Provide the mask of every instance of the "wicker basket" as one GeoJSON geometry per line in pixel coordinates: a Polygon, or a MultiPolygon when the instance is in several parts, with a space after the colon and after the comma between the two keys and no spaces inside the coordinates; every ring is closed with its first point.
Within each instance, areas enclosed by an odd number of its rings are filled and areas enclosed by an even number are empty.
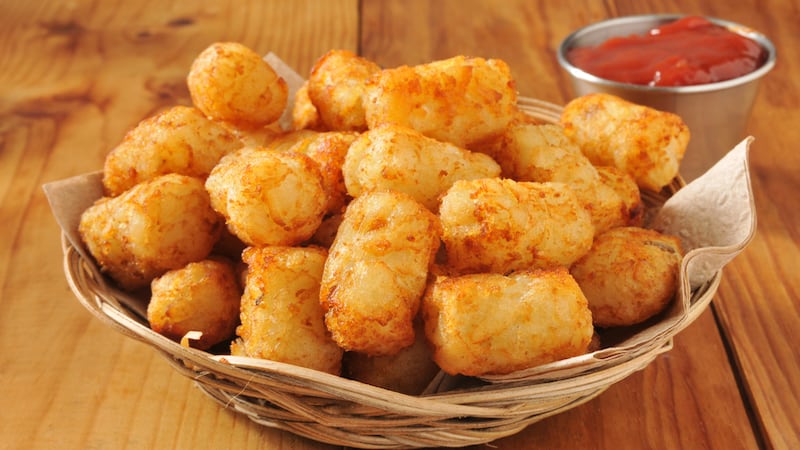
{"type": "MultiPolygon", "coordinates": [[[[494,379],[478,379],[440,374],[425,394],[410,396],[309,369],[272,361],[212,354],[182,346],[150,330],[141,310],[133,309],[95,268],[94,262],[84,257],[63,235],[64,269],[70,287],[81,303],[97,318],[122,333],[146,343],[158,351],[181,373],[190,378],[206,393],[221,405],[234,410],[265,426],[282,429],[323,443],[362,448],[413,448],[437,446],[460,447],[488,442],[516,433],[533,423],[591,400],[612,385],[646,366],[662,353],[671,350],[673,336],[697,317],[711,301],[721,278],[720,270],[700,288],[690,292],[684,287],[678,291],[686,307],[677,319],[659,333],[645,333],[643,339],[631,339],[626,346],[604,349],[589,355],[494,379]]],[[[529,114],[544,121],[558,121],[560,107],[523,97],[519,105],[529,114]]],[[[678,179],[661,193],[646,193],[642,198],[652,206],[657,206],[682,186],[678,179]]]]}

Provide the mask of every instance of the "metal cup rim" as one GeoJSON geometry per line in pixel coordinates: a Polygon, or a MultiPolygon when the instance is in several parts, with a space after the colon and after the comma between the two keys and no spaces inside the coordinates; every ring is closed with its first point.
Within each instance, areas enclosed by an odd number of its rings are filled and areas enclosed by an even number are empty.
{"type": "Polygon", "coordinates": [[[649,14],[624,16],[603,20],[580,28],[573,32],[563,39],[558,48],[557,57],[559,64],[573,77],[580,80],[609,88],[664,94],[704,93],[732,88],[759,79],[768,73],[775,65],[777,56],[775,46],[764,34],[743,25],[734,22],[713,17],[704,16],[708,21],[725,27],[729,30],[755,41],[767,51],[767,60],[755,70],[739,77],[718,82],[695,85],[679,86],[651,86],[614,81],[596,76],[577,67],[570,63],[566,57],[567,52],[583,37],[597,31],[618,25],[628,25],[638,23],[661,24],[670,22],[686,16],[685,14],[649,14]]]}

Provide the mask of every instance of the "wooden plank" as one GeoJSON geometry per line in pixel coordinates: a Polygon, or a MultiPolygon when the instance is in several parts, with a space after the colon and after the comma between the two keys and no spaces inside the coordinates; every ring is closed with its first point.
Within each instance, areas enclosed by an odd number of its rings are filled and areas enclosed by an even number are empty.
{"type": "Polygon", "coordinates": [[[784,449],[800,448],[800,360],[795,344],[800,338],[800,211],[797,207],[797,194],[800,190],[796,175],[800,169],[800,153],[791,150],[800,138],[800,129],[793,125],[800,120],[800,111],[796,106],[800,100],[797,92],[786,87],[795,84],[800,70],[800,51],[794,43],[800,27],[795,21],[780,20],[792,11],[786,5],[776,3],[774,8],[762,11],[760,15],[740,19],[766,32],[778,49],[778,65],[763,81],[748,130],[755,138],[750,155],[753,184],[758,214],[758,231],[752,243],[726,270],[727,283],[720,286],[718,308],[722,324],[728,334],[748,392],[758,413],[759,424],[763,427],[769,448],[784,449]]]}
{"type": "MultiPolygon", "coordinates": [[[[720,286],[717,308],[723,326],[732,346],[736,363],[743,374],[743,380],[747,394],[758,413],[758,425],[764,431],[769,448],[782,449],[800,448],[800,424],[797,419],[800,415],[800,362],[796,345],[800,323],[800,304],[797,293],[797,280],[786,281],[779,273],[780,267],[772,266],[763,256],[774,252],[769,243],[759,236],[751,245],[754,251],[747,251],[728,267],[725,272],[728,282],[720,286]],[[770,273],[770,267],[776,271],[770,273]]],[[[788,253],[798,253],[797,242],[783,244],[790,248],[788,253]]],[[[800,261],[796,260],[791,265],[783,263],[783,267],[798,267],[800,261]]]]}
{"type": "Polygon", "coordinates": [[[585,448],[631,450],[642,449],[645,442],[649,449],[687,449],[702,448],[749,449],[758,448],[758,438],[749,426],[741,427],[748,421],[741,395],[729,366],[723,343],[719,336],[712,311],[708,310],[677,336],[671,351],[659,357],[641,371],[612,386],[605,392],[590,402],[532,425],[516,435],[493,442],[493,447],[499,450],[512,449],[562,449],[585,448]],[[718,408],[720,404],[729,405],[723,411],[718,408]]]}
{"type": "Polygon", "coordinates": [[[164,107],[190,102],[184,80],[194,56],[212,42],[226,40],[239,41],[262,53],[273,51],[301,71],[308,71],[316,58],[331,46],[357,49],[358,11],[356,0],[303,2],[113,2],[16,2],[3,6],[0,16],[0,185],[0,214],[4,236],[0,243],[0,404],[0,448],[281,448],[312,449],[331,448],[281,431],[266,428],[213,402],[188,379],[176,373],[157,353],[95,321],[78,303],[64,281],[58,230],[41,190],[42,183],[100,169],[106,153],[121,140],[125,132],[143,118],[164,107]]]}

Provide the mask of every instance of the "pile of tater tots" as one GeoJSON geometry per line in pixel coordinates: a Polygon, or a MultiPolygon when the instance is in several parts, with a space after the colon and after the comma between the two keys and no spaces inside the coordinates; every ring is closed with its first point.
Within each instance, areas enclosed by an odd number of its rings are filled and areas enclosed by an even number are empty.
{"type": "Polygon", "coordinates": [[[419,65],[386,68],[346,50],[331,50],[316,62],[303,85],[291,99],[286,81],[257,52],[238,43],[219,42],[198,54],[186,78],[193,105],[174,106],[142,121],[107,156],[102,173],[105,196],[83,213],[78,231],[101,270],[122,290],[148,294],[147,320],[154,331],[179,342],[193,330],[193,348],[283,362],[322,371],[409,394],[419,394],[439,371],[469,376],[500,375],[587,353],[598,347],[598,331],[639,324],[658,316],[674,298],[682,252],[678,238],[644,228],[641,190],[659,191],[675,179],[690,134],[680,117],[601,94],[580,97],[565,105],[560,123],[545,123],[521,111],[510,67],[502,60],[460,56],[419,65]],[[284,111],[291,111],[291,129],[278,125],[284,111]]]}

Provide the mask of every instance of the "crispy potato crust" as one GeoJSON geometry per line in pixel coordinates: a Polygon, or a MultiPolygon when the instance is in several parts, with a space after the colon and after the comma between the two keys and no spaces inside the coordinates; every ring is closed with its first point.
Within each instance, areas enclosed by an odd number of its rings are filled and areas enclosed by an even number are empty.
{"type": "Polygon", "coordinates": [[[483,273],[453,277],[439,277],[428,286],[423,299],[422,308],[426,336],[433,347],[433,359],[446,373],[474,376],[493,374],[505,374],[586,353],[594,332],[591,315],[586,299],[578,285],[564,267],[549,270],[521,271],[508,275],[483,273]]]}
{"type": "Polygon", "coordinates": [[[326,216],[309,241],[309,243],[323,247],[327,249],[332,245],[338,231],[338,229],[344,217],[344,213],[340,212],[326,216]]]}
{"type": "Polygon", "coordinates": [[[288,85],[262,57],[251,49],[239,43],[233,42],[219,42],[213,44],[201,52],[193,62],[187,77],[187,85],[194,105],[210,118],[228,123],[240,128],[258,128],[277,121],[281,116],[286,107],[288,99],[288,85]]]}
{"type": "Polygon", "coordinates": [[[318,165],[306,155],[292,152],[278,152],[261,149],[246,148],[225,156],[212,171],[205,184],[210,195],[212,207],[225,217],[229,230],[246,244],[253,246],[276,245],[296,245],[311,237],[323,219],[327,199],[318,165]]]}
{"type": "Polygon", "coordinates": [[[438,211],[440,197],[456,180],[498,177],[501,169],[496,162],[486,155],[466,150],[449,143],[437,141],[409,128],[393,125],[384,125],[363,133],[351,145],[346,155],[342,169],[347,192],[355,198],[365,191],[377,189],[389,189],[407,193],[432,211],[438,211]]]}
{"type": "Polygon", "coordinates": [[[297,365],[338,375],[341,368],[342,350],[332,341],[323,321],[324,312],[319,302],[320,281],[327,252],[319,247],[249,247],[243,254],[244,262],[248,265],[244,294],[241,300],[241,324],[237,329],[238,340],[231,344],[231,354],[268,359],[297,365]]]}
{"type": "Polygon", "coordinates": [[[274,142],[267,148],[305,154],[317,163],[320,169],[322,185],[327,198],[327,203],[325,209],[326,213],[336,213],[341,211],[349,200],[342,169],[351,144],[357,139],[358,134],[354,132],[315,132],[308,130],[301,130],[288,133],[274,142]]]}
{"type": "Polygon", "coordinates": [[[616,194],[618,198],[613,200],[614,207],[607,208],[604,218],[605,226],[597,228],[596,235],[615,227],[641,226],[644,219],[645,206],[642,200],[640,190],[634,179],[626,173],[614,167],[604,166],[596,167],[602,184],[612,189],[616,194]]]}
{"type": "Polygon", "coordinates": [[[106,156],[103,171],[103,183],[106,195],[116,196],[142,182],[169,173],[177,173],[204,179],[223,156],[241,147],[241,142],[223,126],[208,119],[196,108],[184,106],[175,106],[156,115],[145,119],[127,133],[123,141],[106,156]]]}
{"type": "Polygon", "coordinates": [[[550,182],[566,183],[572,188],[579,200],[589,212],[597,234],[614,227],[640,224],[642,208],[638,186],[626,173],[610,167],[601,172],[564,133],[563,127],[553,124],[538,124],[522,119],[515,119],[502,136],[483,146],[479,150],[492,156],[503,168],[502,176],[519,181],[550,182]]]}
{"type": "Polygon", "coordinates": [[[660,312],[672,301],[677,288],[678,274],[682,253],[679,239],[653,230],[636,227],[624,227],[613,229],[597,236],[591,250],[571,267],[571,272],[587,297],[595,325],[605,327],[633,325],[644,321],[660,312]]]}
{"type": "Polygon", "coordinates": [[[345,375],[349,378],[373,385],[410,395],[417,395],[423,392],[440,370],[438,366],[432,359],[432,351],[427,341],[421,320],[415,320],[415,339],[412,345],[401,350],[397,354],[385,356],[368,356],[364,354],[355,352],[349,352],[345,354],[343,362],[345,375]]]}
{"type": "Polygon", "coordinates": [[[567,136],[574,140],[594,165],[616,167],[631,175],[641,188],[658,192],[677,176],[679,167],[690,138],[690,131],[680,117],[675,114],[632,103],[612,95],[597,92],[576,98],[566,105],[561,116],[561,123],[567,136]]]}
{"type": "Polygon", "coordinates": [[[440,243],[439,223],[436,216],[406,194],[393,191],[370,191],[353,200],[347,209],[325,264],[320,295],[320,300],[326,311],[326,324],[336,342],[345,350],[361,352],[371,356],[392,355],[414,343],[413,319],[417,313],[421,296],[424,290],[428,271],[440,243]]]}
{"type": "Polygon", "coordinates": [[[151,282],[151,297],[147,310],[147,318],[151,329],[177,342],[189,331],[199,331],[203,334],[200,339],[191,341],[193,348],[207,349],[234,336],[235,330],[239,322],[239,309],[241,292],[237,275],[231,262],[221,258],[215,258],[187,264],[182,268],[171,270],[151,282]]]}
{"type": "Polygon", "coordinates": [[[552,181],[586,185],[593,184],[597,178],[593,165],[581,152],[579,147],[565,135],[561,126],[553,124],[535,124],[520,117],[511,122],[501,137],[477,149],[491,156],[502,166],[502,176],[520,181],[534,181],[539,182],[552,181]]]}
{"type": "Polygon", "coordinates": [[[489,178],[456,182],[443,197],[439,214],[443,230],[443,240],[446,248],[447,265],[458,272],[467,273],[483,272],[506,273],[514,270],[560,266],[567,266],[585,254],[590,248],[594,234],[594,230],[589,213],[579,202],[575,194],[565,183],[518,182],[508,179],[489,178]]]}
{"type": "Polygon", "coordinates": [[[238,138],[241,143],[238,148],[247,147],[263,147],[268,145],[284,133],[284,131],[281,127],[279,122],[275,122],[262,127],[244,128],[239,128],[229,123],[223,122],[217,122],[225,127],[238,138]]]}
{"type": "Polygon", "coordinates": [[[311,70],[308,80],[308,96],[319,115],[320,121],[324,128],[333,131],[362,131],[367,128],[364,105],[364,97],[366,92],[367,82],[371,76],[379,71],[380,67],[375,63],[346,50],[335,49],[328,52],[319,59],[311,70]]]}
{"type": "Polygon", "coordinates": [[[178,174],[167,174],[139,184],[116,197],[100,199],[82,214],[79,226],[79,232],[84,242],[102,270],[118,283],[123,289],[134,290],[148,286],[153,279],[169,270],[180,268],[191,262],[200,261],[208,256],[220,235],[222,223],[221,218],[211,207],[209,197],[200,179],[178,174]]]}
{"type": "Polygon", "coordinates": [[[458,56],[415,66],[403,66],[382,70],[371,78],[364,102],[367,126],[371,129],[383,124],[396,124],[414,129],[427,136],[465,148],[472,144],[500,134],[516,114],[517,94],[509,66],[502,60],[458,56]]]}
{"type": "Polygon", "coordinates": [[[297,89],[292,107],[292,130],[301,130],[305,129],[319,131],[324,131],[325,127],[322,123],[319,112],[311,100],[308,91],[308,79],[297,89]]]}

